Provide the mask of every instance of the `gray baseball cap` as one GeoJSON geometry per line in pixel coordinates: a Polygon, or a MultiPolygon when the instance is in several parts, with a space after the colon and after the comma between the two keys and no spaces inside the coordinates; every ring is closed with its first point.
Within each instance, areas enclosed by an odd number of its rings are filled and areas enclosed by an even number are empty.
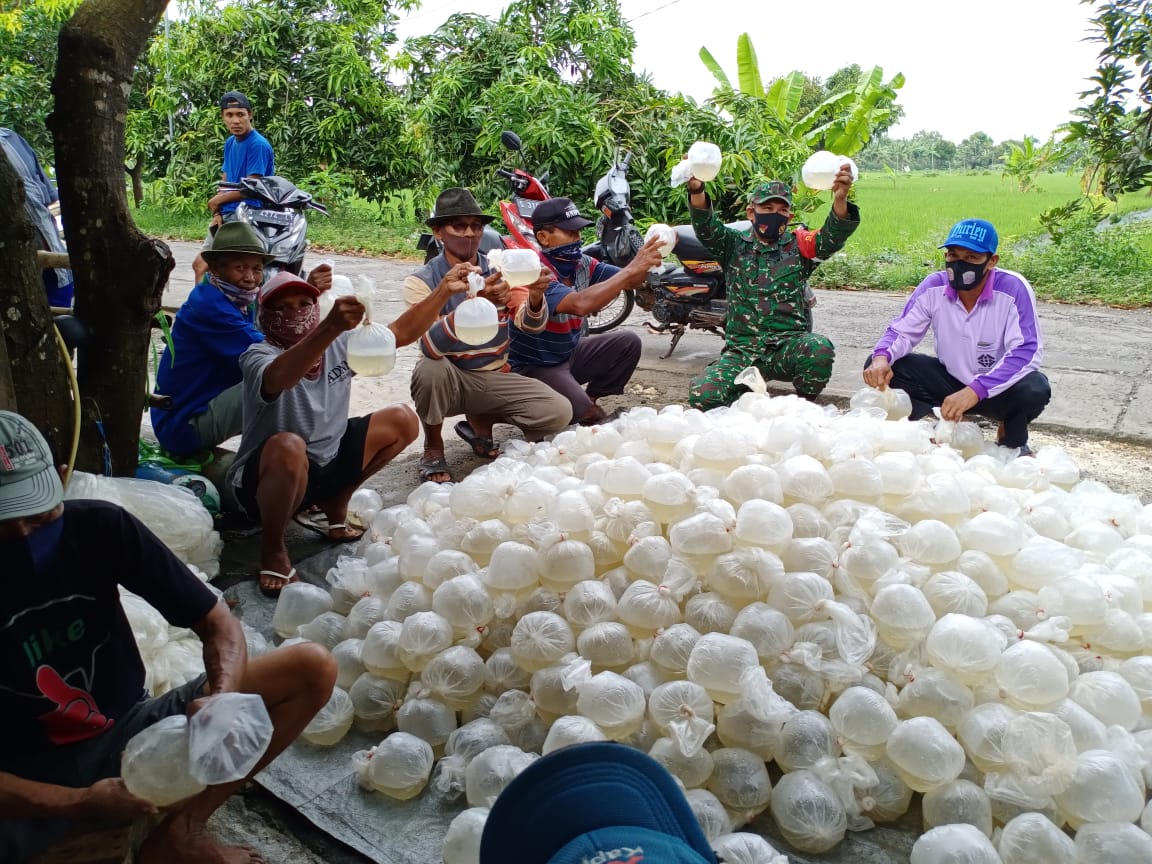
{"type": "Polygon", "coordinates": [[[7,411],[0,411],[0,522],[32,516],[52,510],[63,501],[63,488],[50,448],[38,429],[21,415],[7,411]]]}

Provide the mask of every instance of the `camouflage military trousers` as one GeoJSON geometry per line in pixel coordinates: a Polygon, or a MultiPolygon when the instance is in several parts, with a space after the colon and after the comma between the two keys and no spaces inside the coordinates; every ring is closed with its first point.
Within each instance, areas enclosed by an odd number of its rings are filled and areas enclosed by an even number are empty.
{"type": "Polygon", "coordinates": [[[804,333],[782,338],[777,349],[764,354],[739,344],[726,344],[721,356],[692,381],[689,388],[688,401],[691,407],[704,410],[733,403],[746,388],[733,384],[736,375],[749,366],[757,366],[765,380],[791,381],[798,395],[809,397],[814,396],[823,390],[831,376],[834,358],[834,347],[827,337],[814,333],[804,333]]]}

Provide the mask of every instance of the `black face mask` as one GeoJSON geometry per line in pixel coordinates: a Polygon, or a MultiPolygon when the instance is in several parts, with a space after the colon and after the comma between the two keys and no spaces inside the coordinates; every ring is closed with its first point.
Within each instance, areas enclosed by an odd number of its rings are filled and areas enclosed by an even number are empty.
{"type": "Polygon", "coordinates": [[[959,260],[946,262],[946,270],[950,287],[955,291],[962,292],[974,289],[982,280],[989,265],[988,261],[979,264],[975,264],[959,260]]]}
{"type": "Polygon", "coordinates": [[[754,223],[756,232],[760,238],[770,243],[778,241],[789,221],[789,216],[782,213],[754,213],[754,223]]]}

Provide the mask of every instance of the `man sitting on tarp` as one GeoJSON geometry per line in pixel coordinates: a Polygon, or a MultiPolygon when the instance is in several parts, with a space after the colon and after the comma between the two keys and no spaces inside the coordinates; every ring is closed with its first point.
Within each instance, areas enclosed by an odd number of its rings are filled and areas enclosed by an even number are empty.
{"type": "Polygon", "coordinates": [[[130,793],[120,778],[122,754],[130,738],[167,716],[196,713],[208,697],[233,691],[261,695],[275,730],[269,748],[246,779],[209,788],[169,808],[134,860],[144,864],[189,864],[208,861],[259,864],[263,857],[247,847],[223,847],[207,832],[208,817],[294,740],[331,696],[337,668],[329,652],[313,642],[284,648],[249,660],[242,626],[229,610],[145,525],[116,504],[92,500],[63,500],[61,473],[41,433],[21,415],[0,411],[0,558],[4,563],[4,590],[0,594],[0,713],[5,721],[0,743],[0,861],[25,862],[70,833],[125,825],[158,809],[130,793]],[[191,628],[202,641],[205,674],[154,699],[145,692],[145,667],[120,601],[120,585],[145,599],[173,626],[191,628]]]}

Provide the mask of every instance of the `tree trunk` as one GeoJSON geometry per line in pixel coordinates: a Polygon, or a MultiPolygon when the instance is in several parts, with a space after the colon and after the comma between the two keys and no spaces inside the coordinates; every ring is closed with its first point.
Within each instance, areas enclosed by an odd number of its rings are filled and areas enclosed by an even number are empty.
{"type": "Polygon", "coordinates": [[[87,470],[101,470],[104,439],[110,448],[112,474],[129,475],[135,472],[141,416],[145,402],[150,325],[174,262],[166,243],[146,237],[137,229],[128,210],[124,177],[125,151],[125,119],[135,64],[164,10],[167,0],[85,0],[61,31],[53,92],[56,104],[48,123],[54,134],[57,174],[66,235],[76,287],[75,312],[90,330],[90,338],[79,354],[79,376],[84,414],[79,466],[87,470]]]}
{"type": "Polygon", "coordinates": [[[132,167],[124,166],[131,179],[131,183],[134,207],[137,209],[142,205],[144,198],[144,193],[142,177],[143,171],[143,157],[138,157],[132,167]]]}
{"type": "Polygon", "coordinates": [[[40,267],[36,257],[36,232],[26,215],[24,185],[19,175],[4,156],[0,154],[0,272],[5,275],[0,285],[0,408],[19,412],[35,425],[55,448],[59,461],[67,460],[72,428],[72,406],[69,383],[63,357],[58,348],[40,267]]]}

